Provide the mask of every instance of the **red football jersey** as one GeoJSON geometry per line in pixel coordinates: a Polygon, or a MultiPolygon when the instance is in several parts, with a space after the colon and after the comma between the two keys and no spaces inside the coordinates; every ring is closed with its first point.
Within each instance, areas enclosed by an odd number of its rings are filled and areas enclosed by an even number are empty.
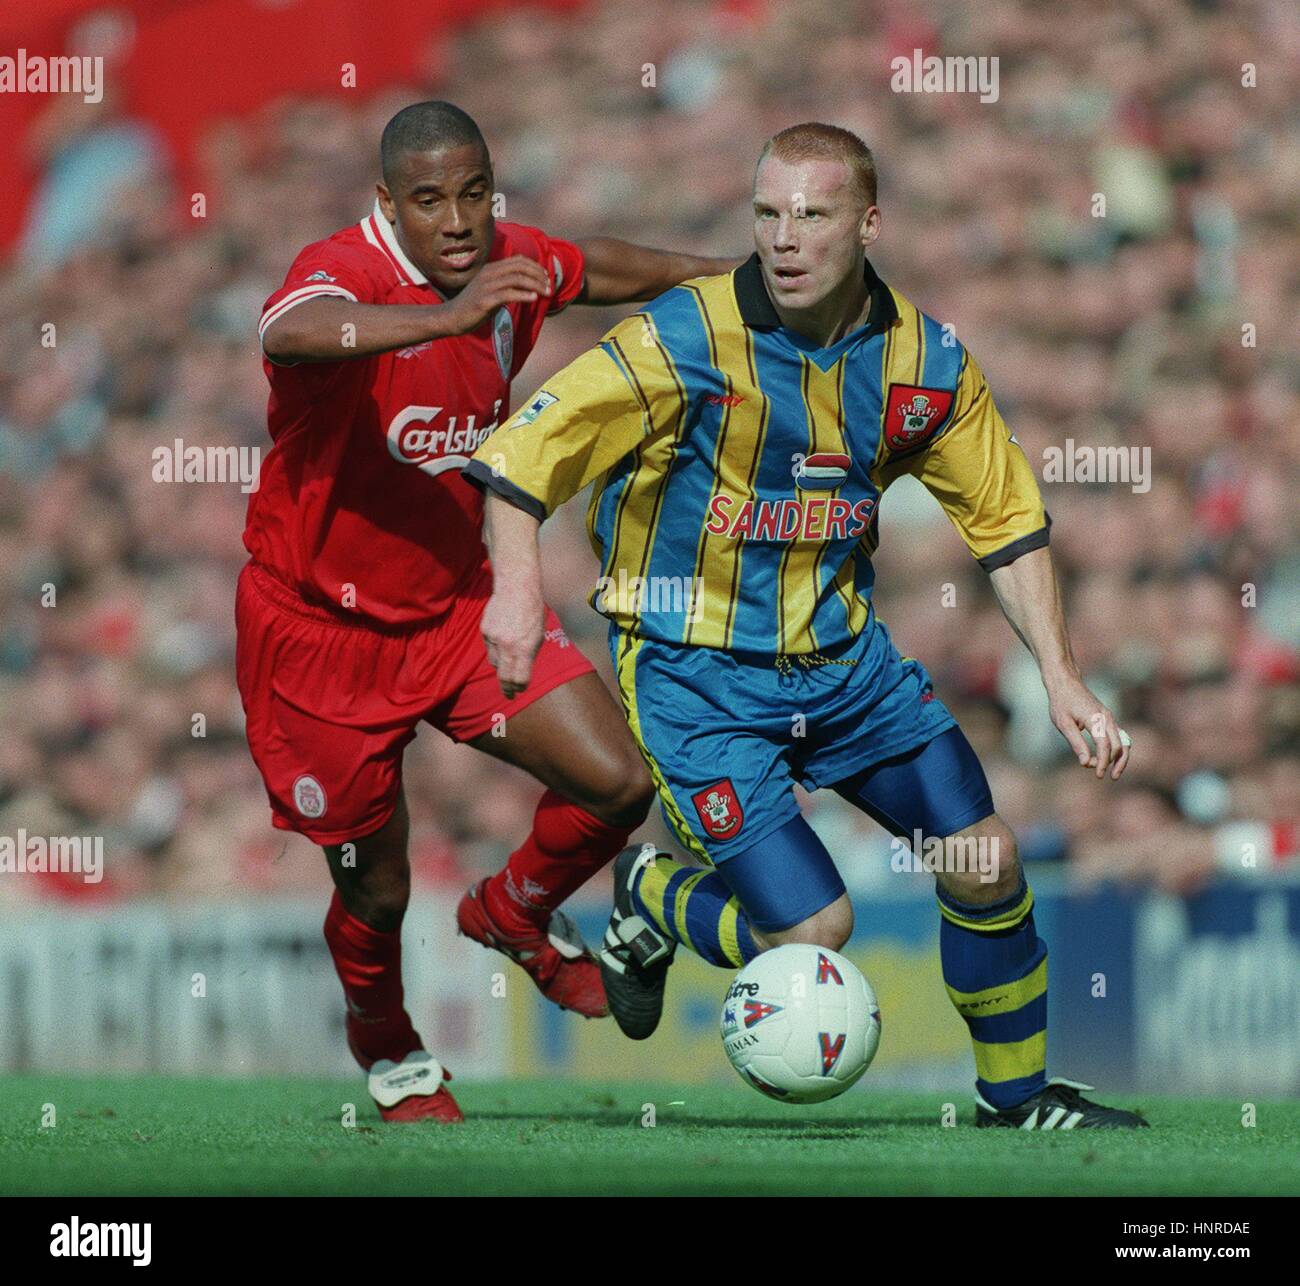
{"type": "MultiPolygon", "coordinates": [[[[543,266],[552,277],[553,293],[534,302],[505,305],[475,331],[376,355],[332,362],[289,364],[263,362],[271,388],[267,423],[274,444],[262,464],[259,486],[250,496],[244,542],[253,559],[307,601],[349,611],[384,625],[435,619],[447,611],[458,587],[482,561],[482,493],[463,479],[460,471],[508,410],[510,381],[531,352],[545,317],[569,304],[582,288],[584,264],[580,249],[528,226],[498,222],[489,260],[523,254],[543,266]]],[[[402,251],[378,204],[366,219],[304,249],[264,308],[258,334],[295,305],[317,296],[338,296],[368,304],[438,304],[444,299],[402,251]]]]}

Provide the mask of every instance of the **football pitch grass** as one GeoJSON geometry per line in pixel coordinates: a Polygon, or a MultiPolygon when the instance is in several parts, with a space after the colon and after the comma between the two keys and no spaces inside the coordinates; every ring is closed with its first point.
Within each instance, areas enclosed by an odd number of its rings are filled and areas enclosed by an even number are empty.
{"type": "Polygon", "coordinates": [[[857,1089],[830,1103],[800,1109],[769,1102],[741,1086],[674,1086],[665,1083],[497,1082],[454,1086],[470,1121],[457,1126],[382,1123],[361,1081],[237,1080],[14,1075],[0,1078],[0,1194],[87,1195],[724,1195],[1300,1195],[1300,1102],[1260,1101],[1255,1127],[1244,1127],[1241,1101],[1098,1094],[1107,1101],[1141,1110],[1154,1125],[1150,1131],[1050,1133],[973,1129],[968,1096],[857,1089]],[[959,1125],[945,1129],[940,1123],[944,1103],[956,1103],[959,1125]],[[355,1127],[342,1125],[346,1103],[355,1104],[355,1127]],[[42,1126],[47,1104],[54,1104],[54,1125],[42,1126]]]}

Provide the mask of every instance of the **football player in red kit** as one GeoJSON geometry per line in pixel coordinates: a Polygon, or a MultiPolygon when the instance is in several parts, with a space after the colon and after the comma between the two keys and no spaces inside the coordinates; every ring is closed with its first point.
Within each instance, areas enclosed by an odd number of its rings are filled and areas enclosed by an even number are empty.
{"type": "Polygon", "coordinates": [[[534,346],[544,319],[571,303],[614,304],[651,299],[686,278],[728,270],[733,262],[666,253],[602,237],[575,244],[493,218],[493,177],[488,151],[474,120],[450,104],[430,101],[405,108],[384,129],[375,210],[360,222],[304,249],[263,309],[260,331],[271,392],[268,415],[272,445],[251,498],[244,539],[250,555],[237,586],[237,673],[250,747],[268,792],[275,826],[304,834],[323,847],[336,888],[324,930],[346,996],[348,1043],[386,1120],[461,1120],[443,1068],[424,1050],[403,1004],[399,932],[409,894],[408,816],[402,790],[401,759],[420,721],[529,772],[545,786],[531,832],[500,873],[471,888],[457,911],[460,931],[518,962],[551,1001],[593,1018],[608,1012],[599,970],[558,906],[620,850],[648,811],[652,787],[619,708],[552,613],[529,685],[503,695],[478,626],[492,587],[482,539],[482,494],[460,476],[465,463],[508,410],[510,382],[534,346]]]}

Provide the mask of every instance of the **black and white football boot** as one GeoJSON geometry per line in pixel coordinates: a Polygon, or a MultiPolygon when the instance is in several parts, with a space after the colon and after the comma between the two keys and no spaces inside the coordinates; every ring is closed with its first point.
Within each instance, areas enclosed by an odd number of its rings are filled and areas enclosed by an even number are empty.
{"type": "Polygon", "coordinates": [[[664,937],[635,910],[631,895],[632,885],[641,868],[654,860],[658,853],[652,843],[625,848],[613,864],[614,906],[602,947],[597,954],[610,1010],[623,1034],[634,1040],[645,1040],[655,1031],[661,1019],[667,971],[674,958],[676,943],[664,937]]]}
{"type": "Polygon", "coordinates": [[[976,1092],[976,1127],[998,1127],[1028,1130],[1066,1130],[1096,1128],[1149,1128],[1149,1123],[1136,1113],[1097,1104],[1082,1097],[1080,1091],[1091,1090],[1095,1087],[1059,1078],[1050,1078],[1045,1088],[1025,1102],[1013,1108],[1000,1110],[993,1107],[976,1092]]]}

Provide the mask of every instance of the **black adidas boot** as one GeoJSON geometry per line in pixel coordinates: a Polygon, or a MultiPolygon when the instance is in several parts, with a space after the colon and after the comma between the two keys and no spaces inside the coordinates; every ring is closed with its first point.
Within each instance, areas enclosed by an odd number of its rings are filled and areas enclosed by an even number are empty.
{"type": "Polygon", "coordinates": [[[1031,1130],[1067,1130],[1093,1128],[1149,1128],[1149,1123],[1136,1113],[1100,1105],[1083,1098],[1080,1092],[1094,1087],[1060,1078],[1051,1078],[1044,1089],[1025,1102],[1013,1108],[999,1110],[990,1105],[977,1093],[976,1127],[998,1127],[1031,1130]]]}
{"type": "Polygon", "coordinates": [[[655,1031],[661,1018],[667,971],[674,957],[676,943],[665,938],[634,909],[631,894],[632,884],[640,867],[656,857],[654,846],[648,844],[626,848],[615,860],[613,868],[615,903],[602,948],[597,953],[610,1011],[623,1033],[633,1040],[645,1040],[655,1031]]]}

